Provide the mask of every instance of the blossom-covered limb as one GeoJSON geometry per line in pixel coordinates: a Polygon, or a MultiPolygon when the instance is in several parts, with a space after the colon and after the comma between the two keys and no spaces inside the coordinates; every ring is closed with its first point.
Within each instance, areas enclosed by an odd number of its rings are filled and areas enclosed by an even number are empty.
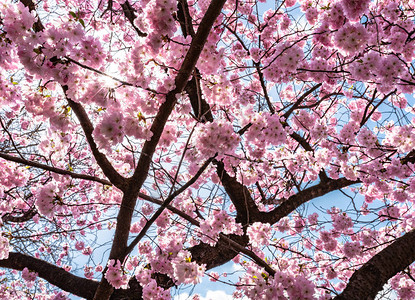
{"type": "Polygon", "coordinates": [[[4,153],[0,153],[0,157],[4,159],[28,166],[37,168],[52,172],[57,174],[66,175],[67,175],[73,178],[81,179],[90,181],[94,181],[106,185],[112,185],[110,181],[94,176],[83,174],[76,173],[68,170],[65,170],[55,167],[29,160],[21,158],[4,153]]]}
{"type": "MultiPolygon", "coordinates": [[[[73,101],[67,97],[68,104],[73,110],[77,116],[84,131],[92,152],[95,158],[102,169],[104,173],[113,184],[122,190],[126,181],[113,167],[107,158],[103,153],[99,151],[95,142],[92,135],[94,128],[85,110],[81,104],[73,101]]],[[[22,3],[29,8],[30,11],[34,11],[35,7],[34,3],[30,0],[22,0],[22,3]]],[[[44,30],[44,27],[38,18],[39,25],[35,25],[34,29],[36,32],[40,32],[44,30]]],[[[68,90],[68,86],[61,86],[66,95],[66,93],[68,90]]]]}
{"type": "Polygon", "coordinates": [[[267,223],[273,224],[277,222],[282,218],[286,216],[303,204],[311,200],[324,195],[333,191],[356,184],[361,182],[358,180],[354,181],[344,178],[340,178],[338,179],[330,179],[320,183],[316,185],[305,189],[292,196],[285,200],[278,206],[270,212],[262,213],[262,221],[267,223]]]}
{"type": "Polygon", "coordinates": [[[40,277],[46,280],[50,283],[60,288],[61,289],[87,299],[92,299],[94,292],[98,286],[98,282],[79,277],[68,272],[61,268],[42,260],[25,254],[14,252],[10,252],[7,259],[0,260],[0,267],[3,267],[21,271],[25,268],[37,272],[40,277]]]}
{"type": "MultiPolygon", "coordinates": [[[[95,141],[92,135],[94,128],[85,110],[81,104],[67,98],[68,103],[78,118],[83,129],[93,155],[104,173],[111,182],[113,184],[120,189],[123,190],[126,188],[126,184],[127,180],[117,172],[111,164],[107,157],[99,150],[95,141]]],[[[68,89],[64,87],[65,93],[68,89]]]]}
{"type": "MultiPolygon", "coordinates": [[[[191,43],[190,47],[175,79],[175,89],[166,95],[166,99],[161,105],[151,127],[152,136],[150,140],[145,142],[136,168],[123,197],[120,210],[117,217],[118,221],[110,254],[110,259],[119,259],[125,254],[132,216],[137,199],[138,193],[147,177],[152,157],[158,144],[166,123],[176,103],[176,94],[181,93],[186,85],[188,80],[191,75],[211,29],[225,2],[224,0],[212,1],[200,24],[197,32],[191,43]]],[[[95,295],[93,299],[108,299],[112,292],[112,288],[103,277],[95,295]]]]}
{"type": "Polygon", "coordinates": [[[391,277],[398,273],[403,271],[411,264],[415,261],[415,229],[398,238],[391,244],[374,256],[359,269],[353,273],[346,287],[341,294],[333,299],[342,300],[374,299],[391,277]]]}
{"type": "Polygon", "coordinates": [[[237,212],[236,222],[243,224],[244,226],[252,223],[259,219],[260,213],[257,206],[251,196],[249,191],[247,187],[237,181],[235,177],[231,177],[226,171],[222,162],[216,162],[217,168],[217,173],[220,179],[222,184],[235,207],[237,212]]]}
{"type": "Polygon", "coordinates": [[[126,250],[123,256],[127,256],[144,236],[149,228],[176,197],[186,190],[193,184],[195,183],[214,159],[215,158],[210,158],[204,163],[195,175],[191,179],[165,199],[159,208],[153,216],[148,220],[143,228],[137,236],[126,249],[126,250]]]}
{"type": "MultiPolygon", "coordinates": [[[[129,1],[125,1],[125,2],[121,4],[122,9],[125,16],[129,21],[138,35],[142,37],[146,37],[147,35],[147,33],[141,31],[134,23],[134,21],[137,17],[135,14],[135,10],[131,4],[130,5],[129,1]]],[[[113,0],[109,0],[109,2],[111,1],[113,0]]]]}

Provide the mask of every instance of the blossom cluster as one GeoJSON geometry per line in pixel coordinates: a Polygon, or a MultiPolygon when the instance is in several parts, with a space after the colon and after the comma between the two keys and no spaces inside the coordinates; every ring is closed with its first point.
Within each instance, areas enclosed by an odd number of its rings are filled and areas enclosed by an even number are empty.
{"type": "Polygon", "coordinates": [[[149,46],[153,53],[157,53],[162,45],[162,41],[164,37],[170,37],[176,30],[176,24],[173,15],[176,9],[176,2],[169,0],[153,0],[148,2],[144,10],[144,18],[149,21],[147,24],[143,24],[140,17],[135,19],[135,24],[138,28],[142,28],[148,24],[148,28],[144,28],[146,30],[150,29],[150,33],[146,40],[149,46]]]}
{"type": "Polygon", "coordinates": [[[122,112],[115,112],[106,113],[101,120],[101,121],[97,126],[94,132],[94,134],[101,147],[106,148],[110,146],[116,145],[122,142],[125,135],[134,137],[138,139],[144,139],[148,140],[152,135],[152,134],[148,127],[144,124],[140,124],[141,121],[140,118],[127,115],[125,116],[122,112]]]}
{"type": "Polygon", "coordinates": [[[118,289],[123,288],[123,289],[127,288],[128,284],[128,278],[121,267],[121,263],[118,259],[116,263],[115,260],[109,260],[107,266],[107,270],[105,274],[106,279],[114,288],[118,289]]]}
{"type": "Polygon", "coordinates": [[[26,267],[22,270],[21,276],[22,274],[22,277],[26,282],[28,286],[29,287],[33,287],[35,281],[39,273],[31,271],[26,267]]]}
{"type": "Polygon", "coordinates": [[[186,251],[182,251],[173,261],[174,277],[178,284],[196,284],[200,282],[201,278],[204,274],[205,270],[205,265],[199,265],[195,262],[191,262],[191,256],[188,255],[191,253],[186,253],[186,251]]]}
{"type": "Polygon", "coordinates": [[[35,205],[40,214],[44,216],[49,218],[53,217],[55,213],[58,209],[58,206],[62,204],[61,199],[60,192],[56,184],[51,182],[41,187],[34,192],[35,196],[36,196],[35,205]]]}
{"type": "Polygon", "coordinates": [[[413,280],[405,277],[401,275],[397,276],[396,276],[390,280],[391,287],[396,290],[397,290],[399,298],[399,299],[406,300],[410,300],[415,298],[415,285],[413,280]]]}
{"type": "Polygon", "coordinates": [[[400,152],[405,153],[410,151],[414,149],[415,143],[415,131],[413,126],[409,125],[403,126],[395,126],[386,132],[384,142],[385,145],[389,145],[397,148],[400,152]]]}
{"type": "Polygon", "coordinates": [[[223,232],[225,234],[237,234],[241,235],[243,233],[242,229],[241,224],[235,223],[235,219],[230,216],[226,211],[221,210],[219,211],[214,211],[212,215],[200,222],[201,241],[209,244],[213,247],[215,245],[219,236],[219,233],[223,232]]]}
{"type": "Polygon", "coordinates": [[[9,240],[6,236],[3,235],[1,231],[0,232],[0,259],[6,259],[8,258],[10,249],[9,240]]]}
{"type": "Polygon", "coordinates": [[[290,76],[297,71],[296,70],[301,64],[304,54],[302,48],[297,45],[288,43],[281,43],[281,45],[278,45],[275,51],[275,55],[268,58],[264,63],[270,66],[264,70],[264,75],[266,79],[276,82],[286,82],[290,81],[290,76]]]}
{"type": "Polygon", "coordinates": [[[303,299],[308,300],[315,299],[315,286],[306,276],[302,275],[296,276],[284,271],[277,271],[274,276],[270,276],[258,269],[249,267],[247,271],[247,276],[243,277],[241,280],[242,287],[238,287],[237,289],[242,291],[249,299],[303,299]]]}
{"type": "Polygon", "coordinates": [[[275,114],[264,113],[260,114],[254,114],[248,118],[251,124],[252,124],[247,131],[244,136],[248,145],[248,149],[252,149],[250,154],[254,156],[252,157],[258,158],[262,156],[267,146],[268,145],[277,146],[285,142],[287,138],[287,134],[282,125],[280,117],[275,114]]]}
{"type": "Polygon", "coordinates": [[[271,236],[271,228],[270,224],[266,223],[256,222],[249,226],[247,230],[247,234],[250,240],[251,245],[255,246],[253,247],[258,247],[262,246],[269,245],[271,236]]]}
{"type": "Polygon", "coordinates": [[[240,139],[238,135],[234,132],[233,127],[229,122],[221,121],[216,121],[201,126],[197,129],[194,140],[195,140],[194,144],[197,145],[197,150],[201,155],[202,157],[206,158],[214,156],[216,153],[220,156],[227,154],[232,154],[236,149],[238,145],[240,139]]]}
{"type": "Polygon", "coordinates": [[[368,38],[368,34],[365,29],[363,25],[359,23],[353,24],[348,24],[341,27],[334,36],[334,42],[337,47],[342,50],[347,54],[351,54],[355,55],[359,53],[363,49],[368,38]]]}
{"type": "Polygon", "coordinates": [[[330,211],[330,212],[333,223],[333,228],[339,232],[348,232],[351,227],[353,226],[353,222],[351,218],[344,212],[342,212],[338,210],[330,211]]]}
{"type": "Polygon", "coordinates": [[[361,246],[359,242],[346,242],[344,245],[343,252],[344,250],[344,255],[348,258],[352,258],[361,254],[361,250],[362,250],[361,246]]]}

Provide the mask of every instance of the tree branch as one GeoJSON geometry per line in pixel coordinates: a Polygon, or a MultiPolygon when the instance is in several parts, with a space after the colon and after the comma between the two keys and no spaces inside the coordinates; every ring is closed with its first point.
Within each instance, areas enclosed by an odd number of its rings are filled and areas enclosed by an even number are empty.
{"type": "Polygon", "coordinates": [[[382,290],[383,286],[387,283],[389,279],[406,268],[415,261],[415,230],[413,230],[400,237],[373,257],[358,270],[354,272],[347,285],[341,294],[334,298],[337,300],[348,300],[375,299],[378,292],[382,290]]]}
{"type": "Polygon", "coordinates": [[[128,1],[125,1],[125,3],[122,3],[121,6],[123,10],[123,12],[125,16],[129,21],[139,36],[144,37],[148,36],[146,35],[148,34],[143,32],[135,26],[134,21],[137,17],[135,14],[135,10],[128,1]]]}
{"type": "Polygon", "coordinates": [[[10,251],[8,259],[0,260],[0,267],[3,267],[21,271],[26,267],[30,270],[37,272],[40,277],[63,290],[71,293],[77,296],[88,299],[92,299],[94,292],[98,286],[98,282],[82,278],[74,275],[66,271],[62,268],[58,267],[40,259],[35,258],[28,255],[10,251]]]}
{"type": "Polygon", "coordinates": [[[323,84],[319,83],[318,83],[303,94],[298,98],[296,102],[292,105],[288,111],[284,113],[283,117],[286,121],[288,118],[294,110],[298,108],[298,107],[305,99],[305,98],[317,89],[323,84]]]}
{"type": "Polygon", "coordinates": [[[232,177],[225,171],[223,162],[216,162],[217,168],[217,174],[220,179],[223,186],[230,199],[234,205],[237,212],[236,222],[240,223],[244,226],[251,224],[254,222],[259,220],[260,213],[257,206],[255,202],[252,198],[249,191],[246,186],[238,182],[236,178],[232,177]]]}
{"type": "Polygon", "coordinates": [[[197,181],[197,180],[203,173],[209,165],[213,160],[214,158],[212,157],[205,162],[200,168],[197,172],[189,181],[165,199],[162,204],[152,217],[147,221],[145,225],[135,239],[131,243],[127,248],[122,258],[126,257],[134,248],[138,243],[144,236],[150,227],[167,207],[168,207],[173,200],[190,186],[197,181]]]}
{"type": "MultiPolygon", "coordinates": [[[[130,179],[127,187],[124,191],[124,194],[117,218],[117,224],[110,254],[110,259],[118,259],[123,257],[126,249],[132,217],[136,203],[138,194],[142,186],[148,175],[148,172],[152,158],[158,144],[166,123],[177,101],[176,95],[181,93],[186,85],[192,73],[209,34],[216,19],[219,15],[226,0],[213,0],[210,4],[200,24],[197,32],[192,40],[190,47],[185,57],[181,67],[175,79],[175,89],[171,91],[166,95],[166,99],[161,105],[158,112],[153,121],[151,128],[152,136],[150,140],[145,142],[135,170],[133,175],[130,179]]],[[[104,300],[109,299],[113,289],[103,276],[101,282],[94,296],[94,300],[104,300]]]]}
{"type": "Polygon", "coordinates": [[[273,224],[277,222],[282,218],[286,216],[292,212],[300,206],[305,203],[312,199],[322,196],[328,193],[360,182],[360,180],[353,181],[345,178],[340,178],[335,180],[333,179],[329,179],[316,185],[303,190],[294,195],[290,197],[273,210],[269,212],[261,212],[262,218],[262,222],[267,222],[273,224]]]}
{"type": "MultiPolygon", "coordinates": [[[[196,67],[194,70],[192,79],[188,81],[184,89],[189,97],[190,102],[192,106],[193,112],[196,117],[198,121],[205,122],[207,121],[212,122],[213,120],[213,116],[209,105],[203,97],[201,93],[200,86],[200,81],[201,75],[198,69],[196,67]]],[[[192,19],[189,10],[187,0],[178,0],[178,6],[177,17],[181,27],[184,37],[191,36],[192,38],[196,35],[193,28],[192,19]]]]}
{"type": "MultiPolygon", "coordinates": [[[[224,240],[221,236],[215,246],[210,245],[205,243],[201,243],[192,247],[186,250],[191,252],[192,256],[192,260],[200,264],[206,264],[206,269],[210,269],[224,264],[239,254],[239,250],[233,249],[229,244],[229,242],[224,240]]],[[[245,235],[242,236],[234,235],[227,236],[242,247],[246,247],[249,241],[248,237],[245,235]]]]}
{"type": "Polygon", "coordinates": [[[5,223],[11,222],[14,223],[22,223],[27,221],[33,218],[38,212],[34,205],[31,208],[24,212],[23,213],[21,216],[15,216],[11,214],[13,213],[7,213],[1,217],[1,220],[5,223]]]}
{"type": "MultiPolygon", "coordinates": [[[[72,100],[67,97],[67,101],[69,105],[77,116],[85,135],[94,157],[104,173],[111,183],[121,190],[125,190],[128,180],[122,176],[116,171],[107,158],[104,154],[99,151],[95,142],[92,135],[94,128],[85,110],[81,104],[76,102],[72,100]]],[[[65,85],[63,88],[65,93],[68,89],[65,85]]]]}
{"type": "MultiPolygon", "coordinates": [[[[0,260],[0,267],[22,271],[25,267],[32,271],[37,272],[39,277],[62,290],[85,299],[92,299],[95,292],[98,286],[98,282],[93,280],[86,279],[72,274],[64,270],[64,269],[51,264],[45,261],[28,255],[15,252],[10,252],[7,259],[0,260]]],[[[137,300],[142,299],[142,287],[133,276],[129,282],[129,289],[124,289],[116,290],[110,300],[137,300]]]]}
{"type": "Polygon", "coordinates": [[[229,243],[230,246],[236,250],[237,250],[242,253],[243,253],[255,261],[257,265],[262,266],[269,274],[273,276],[276,272],[262,259],[254,253],[254,252],[247,249],[232,239],[223,234],[220,234],[220,236],[225,242],[229,243]]]}
{"type": "Polygon", "coordinates": [[[0,157],[9,161],[11,161],[25,165],[41,169],[55,173],[63,175],[67,175],[73,178],[86,180],[101,183],[105,185],[112,185],[110,181],[93,176],[84,174],[80,174],[54,167],[36,162],[24,159],[7,154],[3,153],[0,153],[0,157]]]}

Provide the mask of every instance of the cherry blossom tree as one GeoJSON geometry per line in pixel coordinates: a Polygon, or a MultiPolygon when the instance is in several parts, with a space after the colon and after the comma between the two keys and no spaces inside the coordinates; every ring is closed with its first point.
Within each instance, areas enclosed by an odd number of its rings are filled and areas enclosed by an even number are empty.
{"type": "Polygon", "coordinates": [[[412,95],[415,88],[415,0],[366,0],[276,0],[148,0],[61,0],[0,0],[0,168],[0,299],[69,299],[74,296],[89,299],[170,299],[178,287],[197,285],[204,276],[223,288],[223,283],[233,286],[234,299],[360,299],[415,298],[415,101],[412,95]],[[237,269],[236,276],[227,278],[227,273],[237,269]]]}

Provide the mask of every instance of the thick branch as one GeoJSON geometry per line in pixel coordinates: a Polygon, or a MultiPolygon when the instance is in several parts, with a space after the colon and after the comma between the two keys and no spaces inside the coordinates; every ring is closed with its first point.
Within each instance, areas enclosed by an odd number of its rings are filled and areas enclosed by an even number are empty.
{"type": "Polygon", "coordinates": [[[135,26],[134,21],[137,18],[135,14],[135,10],[128,1],[125,1],[125,3],[122,3],[121,6],[123,10],[123,12],[125,16],[129,21],[139,36],[144,37],[148,36],[146,35],[148,34],[143,32],[135,26]]]}
{"type": "Polygon", "coordinates": [[[236,178],[232,177],[225,171],[223,162],[217,162],[217,173],[226,192],[234,205],[237,212],[236,222],[241,224],[245,226],[259,220],[260,213],[246,186],[238,182],[236,178]]]}
{"type": "Polygon", "coordinates": [[[93,176],[84,174],[80,174],[54,167],[28,160],[13,156],[8,154],[0,153],[0,157],[5,159],[9,161],[11,161],[25,165],[41,169],[55,173],[63,175],[67,175],[73,178],[81,179],[98,182],[107,185],[112,185],[110,181],[93,176]]]}
{"type": "Polygon", "coordinates": [[[412,230],[396,240],[373,257],[351,276],[348,284],[343,292],[338,296],[333,299],[339,300],[367,300],[375,299],[378,292],[382,290],[383,286],[387,283],[389,279],[406,268],[415,261],[415,230],[412,230]]]}
{"type": "Polygon", "coordinates": [[[316,185],[303,190],[294,195],[290,197],[273,210],[269,212],[265,213],[261,213],[263,222],[267,222],[273,224],[277,222],[282,218],[286,216],[303,204],[313,199],[324,195],[328,193],[360,182],[359,180],[354,181],[344,178],[340,178],[335,180],[329,179],[316,185]]]}
{"type": "MultiPolygon", "coordinates": [[[[210,269],[224,264],[239,254],[239,251],[235,250],[231,247],[229,243],[220,237],[216,245],[212,247],[211,245],[205,243],[201,243],[188,249],[192,255],[192,260],[200,264],[206,264],[206,269],[210,269]]],[[[245,248],[248,244],[249,240],[247,236],[229,235],[228,237],[241,246],[245,248]]]]}
{"type": "Polygon", "coordinates": [[[195,34],[192,23],[192,19],[189,10],[187,0],[179,0],[178,2],[177,9],[178,7],[177,13],[177,17],[180,24],[183,35],[186,37],[189,35],[193,38],[195,34]]]}
{"type": "MultiPolygon", "coordinates": [[[[200,80],[201,76],[199,70],[195,67],[194,75],[190,81],[188,81],[184,89],[188,95],[194,114],[199,121],[204,122],[208,121],[211,122],[213,121],[213,117],[209,105],[203,97],[200,90],[200,80]]],[[[189,10],[187,0],[179,0],[178,3],[177,17],[181,27],[184,37],[191,36],[192,38],[196,35],[193,28],[192,19],[189,10]]]]}
{"type": "Polygon", "coordinates": [[[187,82],[185,89],[184,89],[189,97],[190,102],[192,106],[193,112],[196,117],[198,121],[205,123],[206,121],[213,122],[213,116],[209,105],[204,98],[199,89],[198,86],[200,87],[200,74],[198,70],[199,69],[195,69],[196,76],[193,76],[191,80],[187,82]]]}
{"type": "Polygon", "coordinates": [[[415,149],[414,149],[410,151],[405,157],[401,159],[401,163],[407,165],[405,164],[411,163],[415,163],[415,149]]]}
{"type": "MultiPolygon", "coordinates": [[[[2,267],[22,271],[25,267],[32,271],[37,272],[40,277],[62,290],[86,299],[92,299],[95,292],[98,286],[98,282],[93,280],[89,280],[72,274],[64,270],[43,260],[32,257],[28,255],[10,251],[8,259],[0,260],[0,267],[2,267]]],[[[119,290],[115,291],[110,300],[137,300],[142,299],[142,288],[135,278],[133,276],[129,282],[129,288],[124,290],[119,290]]]]}
{"type": "MultiPolygon", "coordinates": [[[[82,127],[89,145],[91,149],[93,155],[99,165],[106,176],[111,182],[113,184],[120,189],[123,190],[125,189],[127,180],[118,173],[111,164],[105,155],[99,151],[95,142],[92,135],[94,128],[85,110],[80,103],[75,102],[67,97],[67,100],[69,105],[75,113],[82,127]]],[[[67,87],[63,87],[65,92],[67,91],[67,87]]]]}
{"type": "Polygon", "coordinates": [[[40,277],[63,290],[71,293],[77,296],[88,299],[92,299],[94,292],[98,286],[98,282],[82,278],[74,275],[66,271],[62,268],[60,268],[45,261],[32,257],[28,255],[14,252],[10,252],[8,259],[0,260],[0,267],[3,267],[21,271],[26,267],[30,270],[37,272],[40,277]]]}
{"type": "MultiPolygon", "coordinates": [[[[186,85],[192,73],[209,34],[216,19],[219,15],[226,0],[213,0],[206,12],[192,41],[189,49],[178,73],[175,79],[175,89],[166,95],[166,101],[162,103],[150,129],[153,135],[149,141],[145,142],[135,170],[126,190],[125,189],[119,213],[117,217],[117,225],[110,254],[110,259],[118,259],[122,257],[126,249],[132,217],[138,194],[143,184],[147,177],[152,157],[155,151],[166,123],[176,103],[176,94],[180,94],[186,85]]],[[[108,299],[112,292],[112,290],[107,281],[103,278],[94,297],[97,300],[103,300],[108,299]]]]}

